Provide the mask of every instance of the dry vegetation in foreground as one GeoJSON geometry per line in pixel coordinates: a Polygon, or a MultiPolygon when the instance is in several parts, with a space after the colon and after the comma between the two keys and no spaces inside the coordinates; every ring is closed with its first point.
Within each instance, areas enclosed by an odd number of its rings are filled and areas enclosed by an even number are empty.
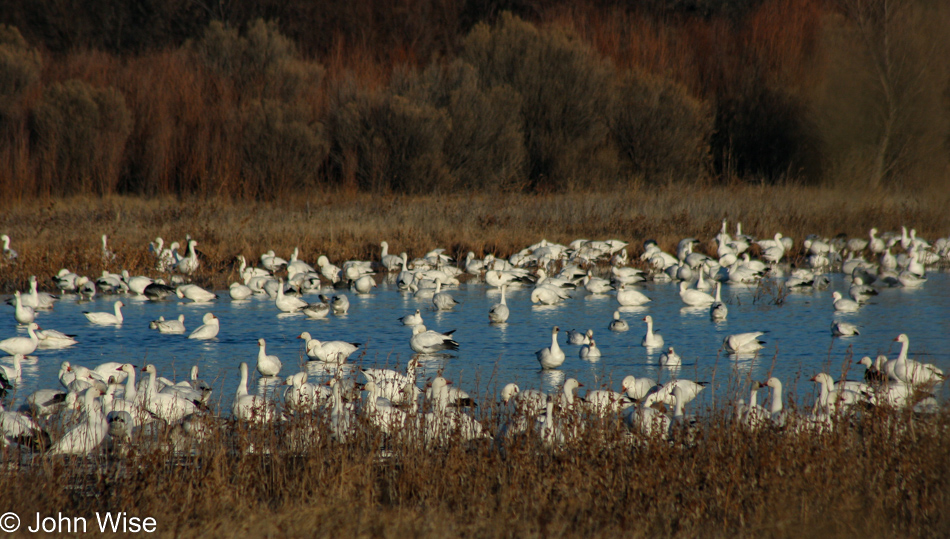
{"type": "MultiPolygon", "coordinates": [[[[590,421],[584,435],[562,447],[544,446],[535,434],[516,439],[503,450],[490,441],[469,445],[457,441],[435,449],[401,438],[385,439],[366,425],[347,445],[329,440],[325,416],[304,417],[261,430],[229,422],[186,457],[161,449],[165,433],[144,440],[124,458],[106,453],[84,462],[37,457],[33,462],[8,454],[11,463],[0,476],[0,505],[19,514],[87,516],[93,528],[95,512],[124,511],[133,516],[156,518],[161,536],[338,536],[439,537],[455,536],[714,537],[756,536],[777,537],[945,537],[950,531],[949,411],[945,409],[923,416],[881,409],[840,421],[834,432],[798,434],[765,428],[753,434],[734,426],[723,413],[703,423],[694,445],[647,440],[634,444],[614,421],[590,421]],[[294,452],[287,447],[302,428],[313,445],[294,452]]],[[[483,422],[492,432],[507,418],[483,399],[483,422]]]]}
{"type": "Polygon", "coordinates": [[[379,241],[388,241],[391,252],[418,257],[439,246],[460,257],[469,251],[507,256],[542,238],[566,243],[578,238],[599,239],[615,238],[630,242],[630,255],[639,254],[643,240],[654,238],[665,248],[672,248],[680,238],[694,236],[706,242],[703,247],[715,253],[711,241],[723,218],[743,223],[743,232],[766,237],[780,231],[800,245],[807,234],[864,236],[873,225],[883,230],[899,230],[900,226],[914,227],[923,238],[945,236],[950,226],[948,194],[902,194],[792,186],[687,187],[675,184],[661,188],[632,188],[623,192],[540,195],[505,194],[497,195],[405,196],[309,194],[277,202],[250,202],[215,199],[74,198],[11,204],[0,214],[0,233],[9,234],[19,255],[18,265],[1,267],[0,290],[7,293],[27,288],[29,275],[39,275],[42,285],[61,268],[96,277],[105,269],[158,276],[146,245],[157,236],[184,243],[186,233],[195,238],[204,257],[194,280],[220,290],[238,277],[233,260],[241,253],[254,262],[269,248],[286,257],[298,246],[303,260],[314,262],[320,253],[335,261],[357,258],[379,260],[379,241]],[[106,233],[118,259],[106,266],[101,257],[100,236],[106,233]]]}

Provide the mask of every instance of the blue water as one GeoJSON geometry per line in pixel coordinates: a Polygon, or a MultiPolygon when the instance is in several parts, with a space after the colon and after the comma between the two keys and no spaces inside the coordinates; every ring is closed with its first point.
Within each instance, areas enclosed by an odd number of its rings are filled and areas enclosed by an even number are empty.
{"type": "MultiPolygon", "coordinates": [[[[184,379],[193,363],[200,365],[200,377],[215,386],[214,401],[227,411],[239,379],[238,364],[246,361],[254,374],[259,338],[266,338],[268,353],[277,355],[283,363],[281,377],[307,368],[312,380],[325,380],[333,373],[321,364],[307,361],[299,335],[304,330],[321,340],[341,340],[363,343],[344,371],[356,377],[354,366],[404,368],[413,353],[409,346],[411,331],[396,319],[420,308],[427,328],[445,332],[453,329],[461,350],[450,355],[424,359],[419,374],[420,385],[440,372],[455,384],[483,398],[496,396],[505,383],[551,391],[569,377],[578,378],[586,390],[607,387],[617,390],[624,375],[646,376],[663,381],[676,377],[713,382],[698,402],[700,407],[730,401],[752,381],[776,375],[801,402],[811,402],[815,389],[807,379],[821,370],[839,379],[848,360],[883,353],[895,358],[899,348],[893,340],[900,332],[910,335],[910,356],[950,371],[950,274],[933,272],[921,289],[887,288],[856,314],[834,314],[831,295],[836,289],[847,295],[847,284],[842,275],[832,275],[832,285],[824,291],[792,292],[777,306],[771,293],[757,295],[755,286],[723,286],[722,295],[729,308],[728,321],[711,322],[707,309],[684,309],[675,284],[637,285],[653,301],[642,308],[619,308],[631,331],[617,334],[606,329],[618,304],[614,295],[590,295],[581,289],[557,307],[530,304],[530,288],[508,289],[507,298],[511,314],[507,325],[489,325],[487,311],[500,297],[499,291],[479,282],[469,282],[448,290],[461,304],[450,312],[435,312],[429,300],[419,300],[384,281],[366,297],[343,291],[352,303],[348,314],[317,321],[280,313],[270,299],[262,297],[236,302],[221,290],[217,301],[206,305],[180,301],[154,302],[129,297],[97,296],[93,301],[79,302],[75,296],[64,296],[50,312],[39,312],[37,324],[78,336],[79,344],[65,350],[39,351],[23,367],[23,374],[12,400],[20,401],[36,388],[60,388],[57,375],[61,361],[91,367],[106,361],[155,364],[161,377],[184,379]],[[656,329],[684,360],[680,369],[661,369],[656,362],[661,350],[646,350],[640,343],[646,328],[642,318],[651,314],[656,329]],[[721,352],[722,339],[729,334],[767,330],[765,348],[758,355],[736,359],[721,352]],[[552,326],[561,327],[559,341],[568,358],[559,370],[541,371],[533,352],[549,345],[552,326]],[[578,359],[578,347],[566,345],[566,329],[592,330],[603,357],[595,363],[578,359]],[[82,311],[111,311],[116,298],[126,303],[122,327],[102,327],[89,324],[82,311]],[[185,338],[210,310],[221,320],[221,331],[214,341],[196,341],[185,338]],[[148,328],[149,322],[159,317],[174,318],[184,313],[187,335],[164,335],[148,328]],[[860,326],[861,336],[833,339],[829,326],[836,317],[860,326]]],[[[0,327],[0,339],[25,332],[13,319],[11,306],[0,327]]],[[[849,371],[849,379],[861,379],[863,366],[849,371]]]]}

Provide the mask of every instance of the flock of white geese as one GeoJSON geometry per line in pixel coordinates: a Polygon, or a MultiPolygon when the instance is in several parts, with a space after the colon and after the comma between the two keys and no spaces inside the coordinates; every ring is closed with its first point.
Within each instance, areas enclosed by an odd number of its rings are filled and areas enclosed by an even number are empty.
{"type": "MultiPolygon", "coordinates": [[[[920,287],[927,281],[927,269],[950,259],[950,237],[928,243],[911,230],[879,235],[873,228],[867,238],[806,238],[800,248],[781,234],[758,240],[742,233],[740,224],[732,236],[724,219],[712,253],[700,253],[695,237],[680,240],[675,253],[662,251],[655,241],[645,241],[638,261],[628,259],[627,242],[577,240],[566,246],[542,240],[504,259],[489,255],[479,260],[473,253],[456,262],[438,248],[417,259],[390,254],[384,241],[378,261],[348,261],[338,266],[319,255],[315,267],[300,259],[297,248],[287,260],[268,250],[254,267],[242,256],[236,258],[239,279],[226,291],[234,301],[257,295],[271,298],[278,312],[300,312],[314,320],[349,310],[345,288],[356,294],[372,294],[378,273],[394,273],[399,290],[431,305],[427,310],[449,311],[458,305],[450,290],[463,279],[479,279],[500,290],[500,300],[486,313],[490,324],[505,324],[510,315],[505,290],[527,286],[532,303],[555,305],[579,294],[613,294],[619,306],[643,306],[652,300],[635,286],[641,281],[677,282],[684,306],[707,308],[713,321],[728,318],[728,308],[720,298],[721,283],[754,283],[765,277],[783,281],[787,289],[829,286],[828,271],[843,271],[851,285],[845,294],[835,291],[830,311],[857,312],[883,287],[920,287]],[[795,256],[798,269],[784,262],[795,256]]],[[[387,369],[361,369],[359,380],[336,375],[326,383],[309,383],[307,371],[286,376],[282,399],[248,392],[249,366],[242,362],[231,409],[232,419],[264,425],[304,416],[327,422],[332,437],[343,443],[368,424],[390,435],[407,432],[428,444],[493,437],[499,442],[534,430],[547,443],[562,443],[583,431],[588,414],[618,417],[635,439],[668,437],[695,428],[696,418],[685,414],[685,408],[707,384],[678,378],[661,385],[652,379],[626,376],[617,391],[598,389],[578,395],[579,381],[569,377],[553,395],[507,383],[501,391],[501,406],[509,408],[508,420],[497,430],[486,428],[471,412],[475,399],[439,375],[420,388],[417,373],[421,356],[453,353],[460,345],[451,334],[426,329],[419,309],[397,320],[410,330],[409,345],[415,353],[403,372],[387,369]]],[[[189,379],[176,382],[159,376],[155,366],[110,362],[91,368],[63,362],[58,375],[62,388],[33,390],[17,411],[0,410],[2,442],[51,455],[87,455],[108,444],[128,444],[138,433],[169,425],[184,445],[210,436],[207,405],[213,388],[199,379],[196,365],[189,379]],[[51,439],[47,427],[55,418],[67,427],[57,439],[51,439]]],[[[754,381],[748,398],[735,403],[735,421],[745,428],[828,429],[854,406],[914,407],[918,411],[937,408],[931,392],[946,379],[941,368],[910,359],[908,334],[895,336],[901,347],[897,357],[864,357],[865,377],[859,381],[835,380],[825,372],[811,378],[820,388],[811,413],[793,413],[785,408],[781,380],[754,381]],[[767,387],[772,393],[767,406],[759,404],[757,393],[767,387]]],[[[159,300],[173,296],[195,302],[214,302],[218,295],[188,281],[202,265],[196,241],[188,237],[184,254],[177,242],[166,247],[161,237],[148,246],[161,278],[104,271],[95,280],[63,269],[51,278],[61,295],[129,294],[159,300]]],[[[0,390],[18,386],[24,361],[38,351],[74,346],[81,337],[38,327],[37,316],[52,310],[59,296],[39,290],[37,277],[31,277],[29,291],[16,291],[10,300],[15,320],[28,334],[0,339],[0,350],[10,356],[11,365],[0,365],[0,390]]],[[[565,346],[577,346],[582,360],[601,356],[592,332],[569,332],[562,347],[560,327],[552,327],[549,345],[535,352],[540,369],[558,369],[566,360],[565,346]]],[[[317,340],[306,332],[300,334],[309,360],[340,366],[359,349],[359,343],[317,340]]],[[[682,360],[664,340],[650,315],[643,317],[642,346],[662,350],[659,365],[678,366],[682,360]]],[[[721,347],[728,354],[753,354],[763,346],[761,331],[726,336],[721,347]]],[[[268,354],[265,339],[259,339],[256,369],[261,377],[279,377],[284,370],[280,358],[268,354]]],[[[111,312],[84,312],[89,324],[122,326],[124,303],[118,298],[111,312]]],[[[207,312],[201,326],[188,333],[188,339],[215,340],[221,328],[216,315],[207,312]]],[[[153,320],[150,328],[166,334],[187,334],[183,317],[153,320]]],[[[859,327],[837,320],[830,330],[838,336],[858,335],[859,327]]],[[[18,264],[18,254],[3,234],[3,264],[18,264]]],[[[617,310],[608,330],[627,333],[631,328],[617,310]]],[[[319,432],[312,428],[294,436],[298,447],[319,432]]],[[[102,235],[103,263],[117,260],[102,235]]]]}

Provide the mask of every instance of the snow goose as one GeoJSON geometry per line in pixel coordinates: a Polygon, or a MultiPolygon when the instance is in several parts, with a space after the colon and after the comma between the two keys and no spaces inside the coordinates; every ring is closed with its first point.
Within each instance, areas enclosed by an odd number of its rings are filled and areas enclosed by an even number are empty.
{"type": "Polygon", "coordinates": [[[31,451],[41,451],[50,446],[50,437],[25,411],[6,411],[0,402],[0,439],[5,447],[15,444],[31,451]]]}
{"type": "Polygon", "coordinates": [[[39,339],[37,349],[62,349],[77,344],[76,335],[68,335],[54,329],[38,330],[36,334],[39,339]]]}
{"type": "Polygon", "coordinates": [[[18,257],[18,253],[10,247],[11,240],[8,235],[4,234],[0,236],[0,240],[2,240],[3,246],[2,250],[4,258],[9,262],[15,262],[18,257]]]}
{"type": "Polygon", "coordinates": [[[318,256],[317,264],[319,269],[319,273],[332,284],[335,285],[341,281],[342,277],[342,271],[338,266],[331,264],[325,255],[318,256]]]}
{"type": "Polygon", "coordinates": [[[714,297],[700,290],[688,288],[688,284],[683,280],[679,285],[679,293],[682,300],[686,305],[693,306],[708,306],[715,302],[714,297]]]}
{"type": "Polygon", "coordinates": [[[167,423],[173,423],[197,411],[197,402],[182,398],[177,395],[158,391],[157,372],[154,365],[148,364],[141,370],[147,373],[148,377],[142,401],[142,405],[148,412],[167,423]]]}
{"type": "Polygon", "coordinates": [[[13,366],[0,365],[0,375],[4,376],[6,380],[12,382],[20,379],[22,372],[22,368],[21,363],[24,358],[24,354],[15,354],[12,356],[13,366]]]}
{"type": "Polygon", "coordinates": [[[218,334],[220,327],[219,319],[212,313],[205,313],[202,320],[203,324],[194,330],[188,337],[189,339],[202,340],[207,340],[215,338],[218,334]]]}
{"type": "Polygon", "coordinates": [[[248,298],[253,294],[253,290],[249,287],[239,282],[235,282],[230,285],[229,290],[229,294],[232,299],[237,301],[244,300],[248,298]]]}
{"type": "Polygon", "coordinates": [[[452,310],[455,305],[459,304],[449,293],[441,291],[442,280],[438,278],[436,280],[436,290],[432,297],[432,302],[436,309],[436,310],[441,311],[452,310]]]}
{"type": "Polygon", "coordinates": [[[627,387],[622,385],[621,392],[615,392],[610,390],[604,389],[595,390],[587,392],[584,398],[589,409],[600,415],[615,414],[620,412],[633,404],[633,401],[626,395],[627,387]]]}
{"type": "Polygon", "coordinates": [[[413,333],[410,342],[410,346],[413,351],[422,354],[433,354],[444,350],[455,351],[459,350],[459,343],[452,339],[452,335],[455,330],[444,333],[428,330],[425,326],[420,324],[413,327],[413,333]]]}
{"type": "Polygon", "coordinates": [[[262,424],[272,422],[277,416],[274,403],[269,401],[263,397],[249,394],[247,389],[248,375],[248,363],[242,362],[239,367],[240,371],[240,381],[238,385],[232,405],[232,414],[234,418],[240,421],[248,421],[262,424]]]}
{"type": "Polygon", "coordinates": [[[839,409],[850,406],[864,400],[864,397],[859,393],[846,389],[835,389],[833,379],[826,373],[818,373],[809,380],[819,384],[820,388],[819,396],[816,400],[814,408],[815,412],[821,409],[839,409]]]}
{"type": "Polygon", "coordinates": [[[270,377],[275,376],[280,372],[282,365],[279,359],[276,355],[266,355],[266,342],[264,338],[259,338],[258,341],[259,350],[257,358],[257,370],[261,375],[270,377]]]}
{"type": "Polygon", "coordinates": [[[101,239],[102,246],[101,251],[102,260],[106,265],[114,261],[115,261],[116,255],[112,250],[108,248],[107,241],[108,239],[106,234],[102,234],[101,239]]]}
{"type": "Polygon", "coordinates": [[[15,291],[14,318],[21,325],[27,325],[35,320],[36,313],[32,307],[24,306],[21,297],[21,291],[15,291]]]}
{"type": "Polygon", "coordinates": [[[532,292],[530,298],[533,303],[545,305],[551,305],[559,303],[570,297],[567,291],[564,289],[549,285],[538,285],[532,292]]]}
{"type": "Polygon", "coordinates": [[[194,284],[186,284],[177,287],[176,294],[179,298],[184,299],[186,298],[194,302],[200,303],[209,302],[217,298],[217,295],[194,284]]]}
{"type": "Polygon", "coordinates": [[[852,336],[861,335],[857,325],[837,320],[832,322],[831,327],[832,336],[842,337],[840,336],[852,336]]]}
{"type": "Polygon", "coordinates": [[[128,286],[122,278],[121,274],[112,273],[104,269],[100,277],[96,279],[96,286],[104,293],[124,293],[128,291],[128,286]]]}
{"type": "Polygon", "coordinates": [[[305,345],[306,353],[310,359],[331,363],[335,363],[339,364],[343,363],[357,350],[361,343],[352,343],[344,341],[326,341],[322,342],[313,338],[309,332],[302,332],[297,338],[305,341],[305,345]]]}
{"type": "Polygon", "coordinates": [[[284,293],[283,279],[278,279],[278,283],[276,291],[275,304],[280,311],[288,313],[294,313],[307,306],[307,302],[295,296],[286,296],[284,293]]]}
{"type": "Polygon", "coordinates": [[[647,325],[647,330],[641,342],[641,345],[648,348],[659,348],[663,346],[664,342],[662,335],[653,331],[653,317],[648,315],[642,319],[647,325]]]}
{"type": "Polygon", "coordinates": [[[406,326],[413,326],[418,325],[423,323],[423,319],[421,315],[421,311],[418,309],[416,309],[415,313],[408,314],[398,319],[399,322],[406,326]]]}
{"type": "Polygon", "coordinates": [[[787,419],[785,411],[783,409],[783,388],[781,381],[775,377],[770,377],[763,385],[772,389],[772,397],[770,402],[769,415],[771,422],[775,425],[780,427],[785,425],[787,419]]]}
{"type": "Polygon", "coordinates": [[[628,428],[638,432],[643,436],[648,438],[652,438],[656,437],[662,440],[666,440],[669,435],[670,428],[672,421],[670,417],[653,407],[656,402],[654,393],[646,397],[638,407],[631,406],[626,409],[624,415],[624,420],[628,428]]]}
{"type": "Polygon", "coordinates": [[[321,405],[327,403],[332,393],[328,387],[322,385],[326,390],[326,394],[318,390],[317,386],[307,382],[308,374],[305,370],[288,377],[285,383],[288,387],[284,393],[284,401],[286,406],[292,410],[300,410],[310,412],[317,411],[321,405]]]}
{"type": "Polygon", "coordinates": [[[589,329],[585,332],[579,332],[575,330],[569,330],[567,333],[567,344],[572,345],[584,345],[589,344],[590,340],[593,335],[592,329],[589,329]]]}
{"type": "Polygon", "coordinates": [[[627,289],[622,283],[617,291],[617,301],[622,306],[641,306],[651,301],[651,299],[639,291],[632,289],[627,289]]]}
{"type": "Polygon", "coordinates": [[[927,282],[927,278],[921,277],[913,272],[908,270],[898,273],[898,280],[904,288],[918,288],[927,282]]]}
{"type": "Polygon", "coordinates": [[[31,275],[29,279],[30,287],[29,293],[21,298],[23,305],[31,307],[35,310],[47,310],[52,309],[54,304],[59,297],[48,293],[38,291],[38,281],[36,275],[31,275]]]}
{"type": "Polygon", "coordinates": [[[404,270],[404,262],[402,256],[393,255],[388,253],[389,244],[383,240],[380,244],[381,249],[380,262],[381,265],[386,271],[393,272],[402,266],[404,270]]]}
{"type": "Polygon", "coordinates": [[[849,295],[855,302],[862,303],[867,302],[873,295],[878,295],[878,291],[874,288],[867,285],[863,277],[856,275],[852,277],[852,283],[849,289],[849,295]]]}
{"type": "Polygon", "coordinates": [[[832,295],[834,308],[836,312],[845,313],[850,313],[857,312],[860,306],[860,304],[854,300],[843,298],[840,292],[835,291],[832,295]]]}
{"type": "Polygon", "coordinates": [[[313,273],[316,271],[311,265],[299,259],[299,248],[295,247],[290,260],[287,264],[287,269],[288,279],[289,279],[298,274],[313,273]]]}
{"type": "Polygon", "coordinates": [[[322,302],[310,303],[307,306],[302,308],[301,311],[307,318],[316,320],[321,319],[325,319],[328,315],[330,311],[330,306],[322,302]]]}
{"type": "Polygon", "coordinates": [[[187,255],[179,260],[175,266],[176,270],[187,275],[191,275],[196,271],[200,264],[198,257],[195,250],[197,243],[195,240],[189,240],[188,243],[187,255]]]}
{"type": "Polygon", "coordinates": [[[357,294],[369,294],[377,285],[373,276],[369,275],[363,275],[352,281],[351,282],[351,291],[357,294]]]}
{"type": "Polygon", "coordinates": [[[751,383],[750,393],[748,405],[740,405],[738,408],[739,421],[742,426],[751,430],[755,431],[762,427],[768,419],[770,414],[761,406],[758,403],[757,396],[758,392],[764,385],[756,380],[751,383]]]}
{"type": "Polygon", "coordinates": [[[667,351],[661,354],[659,358],[659,365],[666,367],[673,367],[680,366],[682,363],[681,357],[675,353],[674,349],[671,345],[667,350],[667,351]]]}
{"type": "Polygon", "coordinates": [[[595,340],[591,336],[589,344],[581,346],[579,353],[579,358],[583,360],[589,360],[593,361],[601,358],[601,353],[600,349],[596,345],[595,340]]]}
{"type": "Polygon", "coordinates": [[[503,285],[501,288],[501,297],[500,302],[495,304],[490,308],[488,316],[489,316],[489,322],[498,324],[506,322],[509,316],[509,309],[506,302],[506,293],[507,285],[503,285]]]}
{"type": "Polygon", "coordinates": [[[558,345],[557,338],[559,329],[556,325],[552,330],[551,335],[551,345],[536,352],[537,359],[544,370],[555,369],[561,366],[565,360],[565,354],[558,345]]]}
{"type": "Polygon", "coordinates": [[[82,401],[86,419],[85,421],[68,432],[49,449],[48,455],[72,455],[85,456],[96,450],[105,438],[108,430],[108,425],[103,415],[100,407],[96,406],[96,400],[102,392],[97,388],[89,388],[84,392],[82,401]]]}
{"type": "Polygon", "coordinates": [[[122,301],[116,301],[114,304],[114,313],[94,312],[82,312],[85,316],[92,324],[99,325],[121,325],[124,319],[121,312],[121,308],[125,306],[122,301]]]}
{"type": "Polygon", "coordinates": [[[0,342],[0,349],[10,355],[21,354],[25,356],[31,354],[37,349],[39,340],[35,332],[39,327],[35,322],[31,322],[27,327],[29,337],[16,336],[8,338],[0,342]]]}
{"type": "Polygon", "coordinates": [[[901,349],[899,354],[893,365],[893,371],[896,378],[906,384],[915,385],[923,385],[941,382],[945,377],[944,372],[940,369],[931,364],[925,364],[914,360],[908,359],[909,337],[905,334],[901,334],[893,340],[901,343],[901,349]]]}
{"type": "Polygon", "coordinates": [[[625,267],[615,267],[611,267],[611,279],[617,289],[620,285],[635,284],[633,283],[644,281],[643,271],[637,268],[625,267]]]}
{"type": "Polygon", "coordinates": [[[186,330],[184,323],[184,314],[180,314],[177,319],[169,320],[164,320],[164,317],[150,323],[150,327],[153,329],[157,329],[161,334],[184,334],[186,330]]]}
{"type": "Polygon", "coordinates": [[[609,331],[620,332],[625,332],[629,330],[629,326],[628,323],[620,318],[620,311],[614,311],[613,315],[613,319],[610,323],[608,327],[609,331]]]}
{"type": "Polygon", "coordinates": [[[588,292],[592,294],[606,294],[614,289],[609,280],[593,276],[591,271],[589,269],[584,279],[585,284],[584,285],[588,292]]]}
{"type": "Polygon", "coordinates": [[[723,348],[729,354],[740,354],[753,353],[763,348],[765,341],[759,340],[759,337],[765,334],[764,330],[763,332],[752,332],[730,335],[723,340],[723,348]]]}
{"type": "Polygon", "coordinates": [[[377,427],[385,434],[391,434],[404,426],[407,418],[407,413],[394,407],[392,403],[387,399],[381,397],[379,389],[375,382],[370,381],[365,384],[364,389],[367,393],[363,401],[363,415],[369,419],[370,423],[377,427]]]}
{"type": "Polygon", "coordinates": [[[487,271],[485,275],[485,280],[488,285],[499,288],[503,285],[509,285],[530,284],[537,280],[531,276],[527,270],[519,269],[514,270],[495,270],[487,271]]]}
{"type": "Polygon", "coordinates": [[[331,298],[321,294],[319,297],[324,303],[328,304],[335,315],[342,315],[347,313],[350,305],[348,298],[344,295],[336,295],[331,298]]]}
{"type": "Polygon", "coordinates": [[[372,380],[379,384],[390,381],[394,382],[399,386],[404,386],[408,384],[415,384],[416,380],[416,371],[419,365],[419,359],[416,357],[411,357],[407,365],[405,374],[389,369],[366,368],[361,371],[368,380],[372,380]]]}

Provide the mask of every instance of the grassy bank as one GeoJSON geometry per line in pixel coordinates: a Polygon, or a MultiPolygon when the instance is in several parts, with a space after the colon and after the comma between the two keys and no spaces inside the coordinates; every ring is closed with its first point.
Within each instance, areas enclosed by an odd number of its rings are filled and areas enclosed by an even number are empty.
{"type": "MultiPolygon", "coordinates": [[[[329,440],[324,417],[297,419],[275,428],[256,430],[233,424],[216,432],[190,456],[177,456],[148,443],[167,440],[164,434],[142,444],[125,458],[101,456],[86,464],[38,458],[31,464],[9,467],[0,477],[0,502],[6,510],[17,512],[26,523],[35,521],[34,513],[87,517],[94,528],[94,513],[125,511],[129,516],[156,518],[160,536],[256,536],[275,533],[284,536],[548,537],[552,536],[699,537],[765,536],[770,537],[938,537],[950,531],[950,462],[945,457],[950,438],[946,408],[933,417],[880,411],[840,422],[834,433],[800,434],[768,428],[752,434],[718,416],[701,425],[695,444],[626,438],[621,425],[590,420],[584,435],[562,447],[546,447],[534,434],[516,439],[502,451],[491,441],[473,444],[453,443],[433,449],[400,437],[385,439],[366,425],[351,443],[343,445],[329,440]],[[302,427],[313,445],[301,451],[288,451],[288,440],[302,427]],[[257,454],[246,451],[252,443],[257,454]]],[[[494,409],[482,419],[493,432],[507,418],[494,409]]]]}
{"type": "Polygon", "coordinates": [[[243,253],[252,262],[270,248],[286,258],[299,246],[302,259],[314,263],[320,253],[337,262],[353,258],[379,260],[379,241],[388,241],[391,252],[417,257],[439,246],[460,257],[469,251],[507,256],[540,239],[566,243],[578,238],[599,239],[616,238],[631,242],[630,255],[639,254],[643,240],[653,238],[669,249],[680,239],[691,235],[704,241],[703,249],[713,251],[712,239],[724,217],[743,223],[743,232],[768,237],[779,231],[801,243],[807,234],[864,236],[873,225],[883,231],[913,226],[924,239],[945,236],[950,228],[950,217],[945,210],[950,200],[946,194],[855,191],[792,186],[689,187],[674,185],[657,189],[631,188],[622,192],[557,194],[544,196],[512,194],[403,197],[399,196],[307,194],[273,203],[237,202],[222,199],[196,200],[125,198],[77,198],[19,202],[5,207],[0,218],[0,232],[9,234],[20,257],[17,265],[4,265],[0,284],[4,293],[26,288],[29,275],[41,276],[41,282],[64,267],[81,274],[98,276],[104,268],[156,275],[147,245],[158,236],[184,244],[186,233],[194,237],[205,256],[194,280],[221,289],[235,279],[234,258],[243,253]],[[106,265],[101,258],[100,236],[106,233],[117,260],[106,265]]]}

